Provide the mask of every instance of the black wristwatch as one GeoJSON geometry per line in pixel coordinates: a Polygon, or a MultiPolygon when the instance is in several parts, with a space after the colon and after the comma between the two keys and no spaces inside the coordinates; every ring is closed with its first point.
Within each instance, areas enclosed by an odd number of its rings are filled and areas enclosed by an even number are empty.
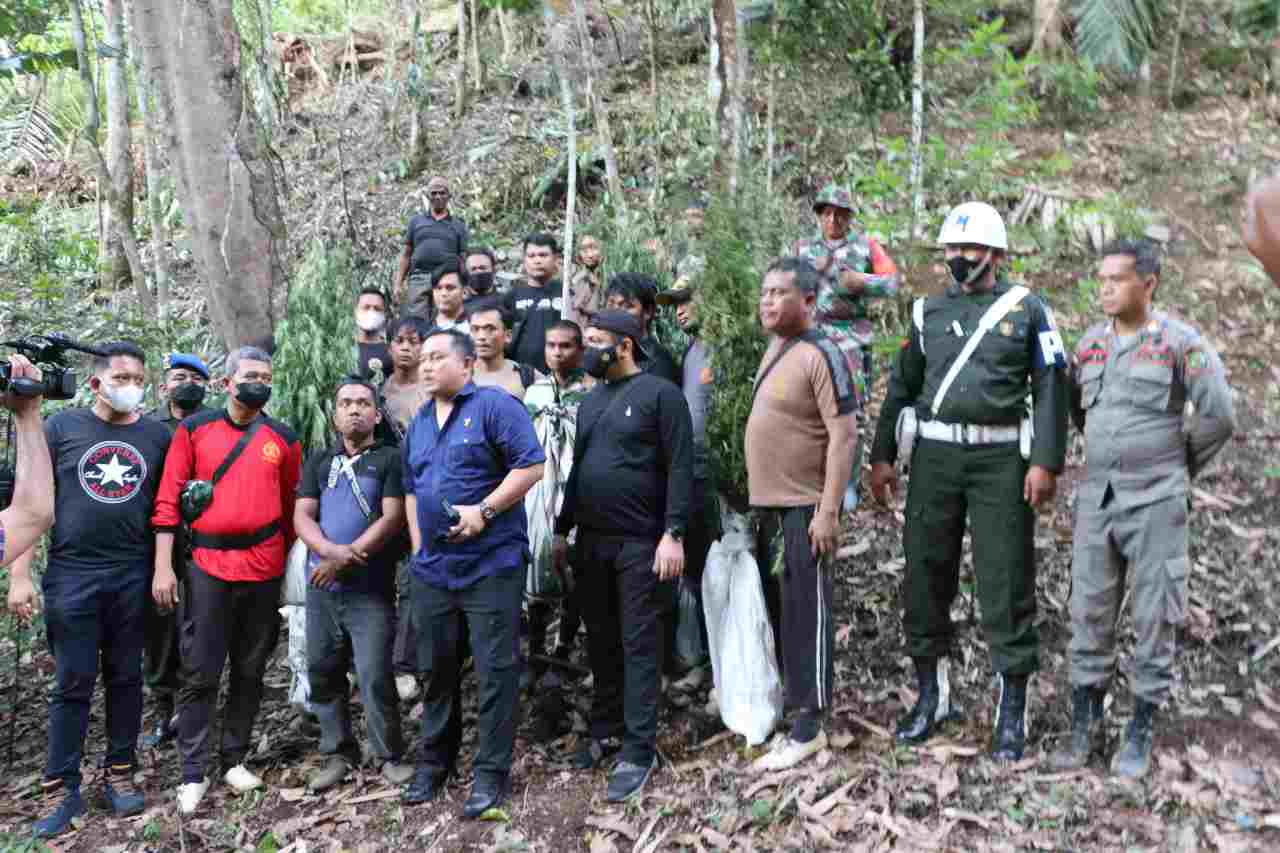
{"type": "Polygon", "coordinates": [[[679,526],[673,526],[675,527],[670,527],[666,530],[666,534],[672,539],[677,542],[682,542],[686,532],[684,528],[679,526]]]}
{"type": "Polygon", "coordinates": [[[487,503],[482,501],[479,508],[483,519],[487,524],[491,523],[498,515],[498,511],[487,503]]]}

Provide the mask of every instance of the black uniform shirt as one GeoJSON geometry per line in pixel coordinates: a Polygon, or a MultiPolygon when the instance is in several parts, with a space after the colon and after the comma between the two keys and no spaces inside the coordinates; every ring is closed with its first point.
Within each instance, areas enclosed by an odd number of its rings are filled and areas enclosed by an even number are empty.
{"type": "Polygon", "coordinates": [[[468,240],[468,229],[462,219],[449,215],[437,220],[429,213],[420,213],[411,218],[406,229],[405,243],[412,246],[412,271],[430,274],[450,256],[464,257],[468,240]]]}
{"type": "Polygon", "coordinates": [[[599,382],[584,398],[578,410],[575,458],[556,532],[565,535],[574,527],[596,534],[658,539],[669,528],[687,529],[692,479],[693,449],[691,416],[682,392],[675,385],[650,374],[639,373],[615,382],[599,382]]]}

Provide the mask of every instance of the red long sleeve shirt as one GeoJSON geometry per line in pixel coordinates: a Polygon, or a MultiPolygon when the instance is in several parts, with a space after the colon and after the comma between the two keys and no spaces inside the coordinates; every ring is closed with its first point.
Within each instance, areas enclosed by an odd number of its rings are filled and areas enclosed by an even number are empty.
{"type": "MultiPolygon", "coordinates": [[[[294,433],[285,424],[261,414],[265,423],[215,487],[213,502],[191,526],[195,532],[212,536],[246,535],[278,521],[280,530],[260,543],[244,549],[229,550],[195,547],[194,562],[206,573],[226,581],[263,581],[279,577],[283,572],[287,553],[295,538],[293,519],[296,488],[301,475],[302,448],[294,433]]],[[[178,427],[168,451],[152,518],[153,527],[160,532],[176,530],[181,522],[179,499],[184,485],[191,479],[209,480],[248,427],[235,424],[223,410],[208,410],[185,419],[178,427]]]]}

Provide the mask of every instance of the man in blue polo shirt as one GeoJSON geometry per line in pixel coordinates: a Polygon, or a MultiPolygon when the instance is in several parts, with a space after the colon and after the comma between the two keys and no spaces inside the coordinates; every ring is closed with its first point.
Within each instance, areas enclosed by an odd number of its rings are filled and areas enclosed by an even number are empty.
{"type": "Polygon", "coordinates": [[[392,670],[392,650],[395,633],[395,586],[399,536],[404,520],[400,451],[375,439],[375,430],[381,419],[376,388],[360,377],[347,377],[337,387],[334,420],[342,442],[330,451],[313,454],[304,470],[294,514],[294,527],[310,551],[306,608],[308,669],[312,704],[321,726],[320,751],[331,758],[307,783],[314,793],[339,784],[362,757],[351,728],[346,675],[353,658],[365,709],[371,757],[388,780],[399,784],[409,780],[411,769],[397,764],[403,749],[398,701],[392,670]]]}
{"type": "Polygon", "coordinates": [[[477,817],[501,803],[509,792],[518,684],[517,639],[528,546],[524,496],[542,477],[545,457],[525,406],[498,387],[478,387],[470,380],[476,353],[471,338],[455,330],[434,330],[422,346],[422,379],[430,399],[411,421],[402,445],[406,507],[412,543],[412,603],[422,665],[430,670],[422,718],[422,745],[413,782],[405,794],[406,803],[431,801],[442,788],[452,763],[448,734],[450,714],[458,701],[459,621],[465,618],[479,680],[479,723],[472,792],[464,806],[463,817],[477,817]]]}

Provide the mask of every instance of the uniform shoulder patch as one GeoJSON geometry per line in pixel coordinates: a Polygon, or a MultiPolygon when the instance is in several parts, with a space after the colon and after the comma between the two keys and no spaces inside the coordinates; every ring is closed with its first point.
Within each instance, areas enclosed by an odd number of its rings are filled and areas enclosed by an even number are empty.
{"type": "Polygon", "coordinates": [[[1065,344],[1056,326],[1053,314],[1048,305],[1037,298],[1036,303],[1040,310],[1036,331],[1036,366],[1040,368],[1049,367],[1064,368],[1068,365],[1065,344]]]}

